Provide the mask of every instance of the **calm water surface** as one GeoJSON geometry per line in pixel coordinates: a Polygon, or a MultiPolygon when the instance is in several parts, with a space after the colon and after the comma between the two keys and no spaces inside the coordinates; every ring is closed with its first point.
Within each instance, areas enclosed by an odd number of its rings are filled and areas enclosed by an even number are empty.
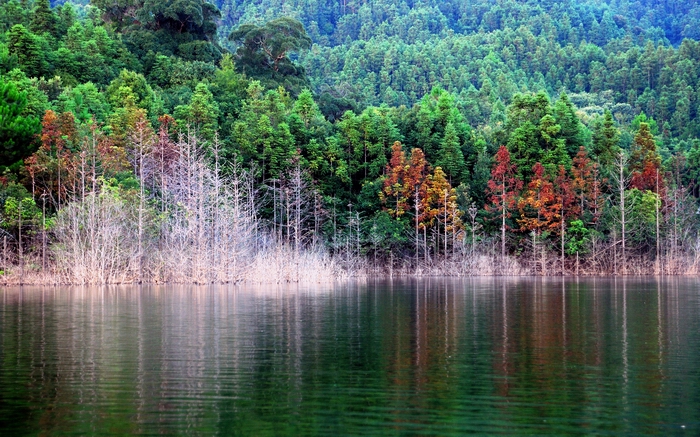
{"type": "Polygon", "coordinates": [[[700,435],[700,279],[588,279],[584,280],[494,279],[442,280],[431,279],[296,288],[214,287],[33,288],[0,290],[0,435],[123,435],[127,434],[268,435],[435,435],[481,434],[638,435],[643,434],[700,435]]]}

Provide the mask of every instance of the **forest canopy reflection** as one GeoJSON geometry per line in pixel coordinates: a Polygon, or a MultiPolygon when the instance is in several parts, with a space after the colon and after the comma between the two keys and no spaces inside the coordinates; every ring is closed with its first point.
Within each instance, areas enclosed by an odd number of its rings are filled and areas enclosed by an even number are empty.
{"type": "Polygon", "coordinates": [[[694,280],[590,279],[577,281],[513,279],[436,280],[363,282],[334,287],[224,288],[161,287],[41,289],[7,289],[2,292],[2,362],[0,377],[2,428],[51,432],[146,433],[184,431],[268,434],[423,432],[446,435],[472,430],[526,434],[536,430],[575,435],[601,430],[619,433],[661,432],[684,424],[693,430],[700,382],[691,377],[699,350],[698,283],[694,280]]]}

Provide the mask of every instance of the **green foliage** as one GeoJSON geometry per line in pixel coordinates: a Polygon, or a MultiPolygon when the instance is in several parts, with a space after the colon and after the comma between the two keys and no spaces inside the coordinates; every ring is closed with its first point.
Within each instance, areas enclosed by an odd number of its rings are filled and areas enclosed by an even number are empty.
{"type": "Polygon", "coordinates": [[[568,97],[566,93],[562,93],[553,108],[553,114],[557,123],[561,128],[559,134],[564,141],[565,145],[565,150],[572,159],[581,147],[585,147],[589,139],[585,128],[576,114],[574,106],[568,97]]]}
{"type": "Polygon", "coordinates": [[[446,174],[451,184],[455,184],[459,181],[463,180],[463,176],[466,172],[466,167],[463,154],[461,149],[458,135],[453,123],[450,120],[445,127],[444,137],[440,147],[439,156],[436,165],[442,167],[446,174]]]}
{"type": "Polygon", "coordinates": [[[656,209],[661,207],[661,200],[657,194],[648,190],[642,191],[634,188],[626,192],[627,200],[630,206],[628,215],[629,219],[628,225],[630,242],[643,249],[652,247],[655,243],[656,209]]]}
{"type": "Polygon", "coordinates": [[[578,254],[582,255],[588,252],[590,241],[590,230],[586,228],[582,220],[573,220],[568,227],[566,235],[567,241],[565,250],[567,254],[572,255],[578,254]]]}
{"type": "Polygon", "coordinates": [[[186,86],[194,89],[198,83],[204,80],[211,80],[214,76],[217,70],[216,66],[212,62],[194,61],[188,61],[174,56],[156,55],[148,75],[148,79],[151,84],[156,85],[164,89],[179,86],[186,86]]]}
{"type": "MultiPolygon", "coordinates": [[[[497,5],[485,0],[467,3],[455,1],[440,2],[439,9],[431,2],[419,0],[398,6],[384,0],[378,0],[361,7],[349,6],[342,12],[342,4],[320,4],[316,1],[294,2],[296,15],[308,30],[316,45],[312,51],[302,54],[299,61],[306,69],[316,90],[352,89],[360,98],[361,106],[387,104],[411,106],[438,83],[454,95],[474,126],[493,121],[500,104],[507,104],[515,93],[545,91],[552,97],[565,90],[571,101],[587,95],[603,96],[595,106],[576,106],[598,116],[610,109],[619,122],[628,123],[641,109],[657,118],[660,127],[666,126],[670,135],[686,138],[699,134],[700,125],[695,121],[698,73],[694,67],[698,41],[684,40],[681,29],[690,28],[691,16],[676,14],[660,23],[652,11],[657,5],[633,7],[627,2],[566,2],[553,7],[534,1],[517,2],[508,0],[497,5]],[[641,25],[639,16],[630,17],[630,8],[645,16],[641,25]],[[664,40],[665,33],[673,45],[664,40]],[[648,25],[657,21],[658,28],[648,25]]],[[[264,1],[262,5],[242,4],[222,4],[226,32],[242,22],[254,22],[286,14],[280,3],[264,1]]],[[[576,141],[568,141],[567,150],[571,156],[579,149],[576,141]]],[[[562,126],[564,136],[568,137],[568,127],[562,126]]]]}
{"type": "Polygon", "coordinates": [[[19,0],[9,0],[0,4],[0,32],[5,33],[13,26],[19,24],[26,26],[29,25],[29,17],[32,11],[22,5],[19,0]]]}
{"type": "Polygon", "coordinates": [[[289,164],[289,160],[296,151],[296,145],[287,120],[291,105],[291,98],[283,89],[271,90],[265,93],[259,82],[253,80],[247,88],[248,98],[243,105],[239,118],[233,124],[232,129],[233,135],[231,148],[225,151],[226,156],[240,155],[246,163],[256,163],[263,179],[280,176],[289,164]]]}
{"type": "Polygon", "coordinates": [[[262,26],[251,24],[245,24],[240,26],[229,35],[229,39],[237,44],[236,61],[241,72],[249,76],[260,80],[269,88],[282,85],[294,94],[300,93],[301,87],[307,84],[304,70],[293,62],[291,56],[311,47],[311,40],[300,22],[291,18],[283,17],[271,21],[262,26]]]}
{"type": "MultiPolygon", "coordinates": [[[[472,164],[473,151],[471,147],[471,129],[456,104],[455,96],[439,87],[435,87],[429,94],[424,96],[418,104],[414,106],[407,116],[407,124],[403,129],[407,146],[411,148],[417,147],[423,149],[430,163],[441,159],[444,163],[448,158],[441,156],[443,152],[458,146],[462,155],[470,158],[470,162],[465,161],[464,165],[468,166],[472,164]],[[445,144],[447,124],[452,124],[451,132],[445,144]],[[448,145],[447,149],[443,148],[448,145]]],[[[451,175],[461,182],[462,173],[451,175]]],[[[459,160],[454,149],[451,153],[455,153],[455,158],[459,160]]],[[[463,164],[457,162],[458,167],[463,164]]]]}
{"type": "Polygon", "coordinates": [[[41,222],[42,211],[37,206],[32,197],[24,197],[20,199],[13,197],[7,197],[4,202],[2,214],[2,220],[0,223],[0,227],[11,232],[16,233],[20,225],[23,227],[22,232],[24,234],[31,232],[31,227],[36,225],[41,222]]]}
{"type": "Polygon", "coordinates": [[[26,73],[29,77],[38,77],[48,71],[48,64],[45,57],[47,50],[41,46],[46,42],[42,38],[33,34],[20,24],[15,24],[10,30],[7,35],[7,46],[10,54],[15,56],[19,65],[26,73]]]}
{"type": "Polygon", "coordinates": [[[118,77],[113,80],[106,89],[107,98],[112,107],[117,108],[128,106],[127,100],[132,100],[135,105],[152,113],[156,110],[156,97],[151,87],[143,75],[129,70],[122,70],[118,77]]]}
{"type": "Polygon", "coordinates": [[[381,175],[388,161],[387,158],[390,152],[390,148],[393,143],[400,140],[400,134],[392,118],[388,107],[372,107],[365,109],[359,116],[351,112],[347,112],[337,124],[339,130],[338,135],[339,144],[346,150],[349,160],[349,171],[357,189],[358,184],[362,186],[365,181],[373,181],[381,175]]]}
{"type": "Polygon", "coordinates": [[[48,83],[42,79],[30,78],[20,69],[14,69],[4,76],[3,80],[11,83],[16,87],[17,91],[26,95],[26,106],[22,114],[26,116],[32,116],[38,118],[42,117],[46,109],[49,109],[50,103],[47,94],[39,87],[48,83]]]}
{"type": "Polygon", "coordinates": [[[544,91],[536,94],[518,94],[513,97],[513,101],[507,110],[507,121],[503,134],[508,135],[507,146],[518,169],[519,179],[524,180],[531,178],[533,165],[538,162],[543,164],[551,177],[557,172],[560,164],[570,169],[571,158],[566,149],[566,139],[561,134],[562,128],[552,114],[552,108],[544,91]]]}
{"type": "Polygon", "coordinates": [[[56,105],[60,112],[72,112],[78,120],[82,122],[86,122],[94,118],[98,122],[102,123],[105,122],[110,111],[110,106],[107,102],[104,94],[91,82],[89,82],[65,89],[59,96],[57,100],[56,105]]]}
{"type": "Polygon", "coordinates": [[[206,83],[198,83],[188,105],[183,105],[176,107],[174,115],[180,126],[186,126],[190,128],[203,139],[212,142],[218,129],[219,107],[206,83]]]}
{"type": "Polygon", "coordinates": [[[606,111],[602,120],[598,120],[595,126],[592,138],[593,154],[604,168],[609,168],[614,162],[620,150],[619,146],[620,136],[619,130],[615,127],[611,111],[606,111]]]}
{"type": "Polygon", "coordinates": [[[700,139],[695,139],[683,157],[687,162],[686,166],[688,171],[684,175],[685,182],[693,188],[693,193],[696,198],[700,196],[700,139]]]}
{"type": "Polygon", "coordinates": [[[102,16],[105,22],[109,23],[116,27],[117,30],[122,30],[127,26],[133,24],[134,18],[133,11],[143,4],[143,0],[91,0],[91,3],[102,11],[102,16]]]}
{"type": "Polygon", "coordinates": [[[370,255],[385,257],[392,253],[396,256],[400,255],[400,251],[406,246],[409,241],[407,229],[407,223],[403,220],[399,220],[392,217],[385,211],[379,210],[369,220],[364,221],[364,232],[369,248],[373,253],[370,255]]]}
{"type": "Polygon", "coordinates": [[[51,8],[50,1],[48,0],[35,0],[35,6],[32,15],[29,28],[32,32],[38,35],[45,34],[52,36],[56,36],[57,30],[58,18],[55,13],[51,8]]]}
{"type": "Polygon", "coordinates": [[[655,136],[659,134],[659,130],[657,122],[652,118],[648,117],[644,112],[642,112],[634,118],[630,126],[630,130],[634,132],[639,131],[642,124],[646,124],[650,134],[655,136]]]}
{"type": "Polygon", "coordinates": [[[22,185],[12,181],[5,183],[0,185],[0,205],[5,205],[6,200],[11,197],[17,199],[32,198],[31,193],[22,185]]]}
{"type": "Polygon", "coordinates": [[[219,8],[204,0],[94,0],[93,3],[103,11],[103,18],[122,34],[127,45],[138,58],[144,59],[151,54],[175,55],[186,60],[210,62],[218,61],[221,57],[222,52],[216,41],[216,21],[220,16],[219,8]]]}
{"type": "Polygon", "coordinates": [[[0,79],[0,161],[6,165],[11,164],[30,155],[36,147],[35,135],[40,131],[40,123],[38,118],[25,114],[27,103],[26,93],[19,92],[13,82],[6,82],[0,79]]]}
{"type": "Polygon", "coordinates": [[[55,64],[59,74],[73,78],[77,83],[75,84],[91,81],[97,84],[106,84],[117,76],[122,69],[140,69],[134,56],[126,51],[122,43],[110,36],[104,27],[96,25],[90,21],[84,21],[75,23],[67,29],[66,35],[61,41],[55,55],[55,64]]]}

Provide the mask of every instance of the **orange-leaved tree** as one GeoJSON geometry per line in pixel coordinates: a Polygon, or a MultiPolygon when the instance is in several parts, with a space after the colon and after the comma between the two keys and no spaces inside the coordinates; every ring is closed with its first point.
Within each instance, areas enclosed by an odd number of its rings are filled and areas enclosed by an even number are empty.
{"type": "Polygon", "coordinates": [[[441,167],[436,167],[431,175],[426,178],[420,188],[419,195],[420,205],[419,228],[423,230],[424,238],[424,244],[427,248],[427,228],[434,230],[436,253],[442,245],[444,254],[447,255],[448,233],[453,233],[453,241],[461,231],[461,212],[457,209],[456,192],[451,186],[444,172],[441,167]]]}
{"type": "Polygon", "coordinates": [[[552,216],[550,212],[555,206],[556,201],[553,184],[546,173],[544,166],[538,162],[532,167],[533,175],[521,197],[518,201],[518,209],[521,217],[516,221],[520,224],[520,229],[524,231],[533,232],[539,236],[542,232],[550,229],[552,225],[552,216]]]}
{"type": "MultiPolygon", "coordinates": [[[[424,228],[422,221],[425,217],[425,199],[429,186],[427,182],[429,167],[422,149],[414,148],[411,153],[410,160],[408,160],[400,142],[393,143],[391,159],[385,170],[385,177],[380,197],[383,203],[387,205],[386,210],[392,217],[399,218],[408,212],[413,207],[415,226],[415,233],[416,255],[419,247],[418,230],[424,228]]],[[[429,216],[432,211],[428,211],[429,216]]]]}
{"type": "MultiPolygon", "coordinates": [[[[414,230],[415,252],[417,257],[419,252],[419,230],[421,229],[420,218],[423,210],[423,206],[421,201],[422,187],[428,176],[430,169],[424,153],[420,148],[414,148],[411,153],[411,158],[407,176],[409,186],[412,191],[414,214],[414,230]]],[[[427,248],[424,244],[424,257],[427,257],[427,248]]]]}
{"type": "Polygon", "coordinates": [[[409,171],[409,165],[407,161],[405,153],[400,142],[396,141],[391,148],[392,152],[390,161],[385,170],[385,177],[382,190],[380,194],[380,198],[387,206],[386,210],[392,217],[399,218],[405,213],[408,207],[408,201],[413,190],[408,177],[409,171]]]}

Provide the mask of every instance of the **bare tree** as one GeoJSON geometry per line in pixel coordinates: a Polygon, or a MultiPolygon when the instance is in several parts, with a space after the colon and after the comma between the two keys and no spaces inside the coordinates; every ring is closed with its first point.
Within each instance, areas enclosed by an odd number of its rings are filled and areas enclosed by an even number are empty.
{"type": "Polygon", "coordinates": [[[626,173],[628,158],[624,151],[620,151],[616,158],[614,165],[616,170],[612,174],[612,179],[618,191],[619,205],[619,214],[620,232],[622,275],[627,275],[627,254],[626,250],[627,220],[627,210],[625,202],[626,198],[626,191],[630,181],[630,177],[626,173]]]}
{"type": "Polygon", "coordinates": [[[139,178],[139,188],[137,218],[137,229],[138,233],[137,238],[137,244],[138,250],[136,254],[138,268],[137,281],[139,283],[143,282],[144,255],[146,251],[145,243],[144,239],[146,210],[146,197],[145,186],[151,175],[153,164],[151,160],[153,146],[156,141],[155,134],[150,126],[150,123],[144,117],[136,121],[135,126],[129,136],[130,154],[131,161],[134,168],[134,174],[139,178]]]}

